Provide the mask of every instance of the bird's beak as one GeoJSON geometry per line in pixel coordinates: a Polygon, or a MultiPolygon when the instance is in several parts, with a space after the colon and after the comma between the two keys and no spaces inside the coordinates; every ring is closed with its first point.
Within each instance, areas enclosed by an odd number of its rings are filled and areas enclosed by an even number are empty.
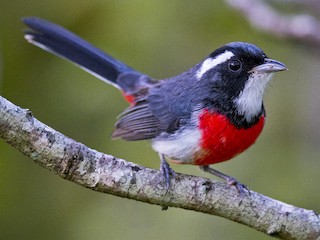
{"type": "Polygon", "coordinates": [[[265,58],[265,62],[264,63],[253,68],[250,72],[267,73],[271,73],[281,71],[288,70],[285,64],[276,60],[271,59],[267,58],[265,58]]]}

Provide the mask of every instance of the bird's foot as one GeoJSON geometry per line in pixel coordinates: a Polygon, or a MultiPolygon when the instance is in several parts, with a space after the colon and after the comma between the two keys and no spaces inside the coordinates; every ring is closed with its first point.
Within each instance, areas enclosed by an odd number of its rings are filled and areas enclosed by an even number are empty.
{"type": "Polygon", "coordinates": [[[164,155],[160,154],[161,163],[160,167],[160,171],[161,171],[165,180],[166,190],[167,191],[168,191],[171,185],[170,181],[171,179],[171,177],[175,177],[175,172],[171,169],[169,165],[165,159],[164,155]]]}
{"type": "Polygon", "coordinates": [[[240,196],[244,196],[244,195],[246,191],[250,194],[250,190],[247,187],[247,186],[238,181],[236,178],[229,176],[221,172],[209,167],[208,165],[203,165],[205,166],[200,166],[200,169],[204,171],[214,175],[222,179],[230,186],[235,186],[237,189],[240,195],[240,196]]]}
{"type": "Polygon", "coordinates": [[[231,177],[232,176],[228,176],[224,179],[229,186],[235,186],[237,189],[240,195],[243,196],[246,191],[250,194],[250,191],[247,186],[243,184],[235,178],[231,177]]]}

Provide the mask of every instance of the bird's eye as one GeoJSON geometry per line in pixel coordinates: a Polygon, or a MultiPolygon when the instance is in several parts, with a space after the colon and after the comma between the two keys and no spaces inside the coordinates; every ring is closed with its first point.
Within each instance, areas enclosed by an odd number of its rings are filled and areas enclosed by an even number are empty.
{"type": "Polygon", "coordinates": [[[234,71],[232,72],[236,72],[240,70],[241,70],[242,66],[242,64],[240,60],[236,59],[235,60],[231,60],[228,62],[228,66],[229,70],[234,71]]]}

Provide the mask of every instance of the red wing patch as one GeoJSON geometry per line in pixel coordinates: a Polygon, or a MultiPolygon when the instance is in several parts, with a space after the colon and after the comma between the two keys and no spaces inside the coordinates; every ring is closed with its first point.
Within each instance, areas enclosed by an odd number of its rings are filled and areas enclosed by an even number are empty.
{"type": "Polygon", "coordinates": [[[126,94],[123,92],[122,91],[123,96],[127,102],[129,102],[131,106],[135,104],[135,97],[132,95],[126,94]]]}

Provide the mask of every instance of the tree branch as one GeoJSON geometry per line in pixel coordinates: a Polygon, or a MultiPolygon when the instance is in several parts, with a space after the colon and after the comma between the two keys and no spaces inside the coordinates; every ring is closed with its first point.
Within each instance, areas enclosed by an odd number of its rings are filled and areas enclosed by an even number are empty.
{"type": "MultiPolygon", "coordinates": [[[[313,16],[309,14],[284,15],[277,11],[269,5],[265,1],[259,0],[225,0],[229,5],[242,13],[248,20],[252,25],[269,33],[279,36],[293,39],[316,46],[320,46],[320,22],[313,16]]],[[[313,1],[298,1],[300,4],[311,5],[313,4],[313,8],[316,3],[313,1]]],[[[317,2],[317,7],[319,7],[319,2],[317,2]]]]}
{"type": "Polygon", "coordinates": [[[320,238],[320,216],[314,211],[300,208],[275,200],[252,191],[240,197],[236,189],[225,184],[208,179],[177,173],[172,181],[171,188],[167,193],[162,180],[162,175],[160,171],[143,167],[109,155],[101,153],[69,138],[58,132],[34,118],[30,110],[20,108],[0,96],[0,137],[41,166],[68,180],[90,189],[148,203],[160,205],[164,207],[177,207],[223,217],[248,226],[265,233],[282,239],[315,239],[320,238]]]}

